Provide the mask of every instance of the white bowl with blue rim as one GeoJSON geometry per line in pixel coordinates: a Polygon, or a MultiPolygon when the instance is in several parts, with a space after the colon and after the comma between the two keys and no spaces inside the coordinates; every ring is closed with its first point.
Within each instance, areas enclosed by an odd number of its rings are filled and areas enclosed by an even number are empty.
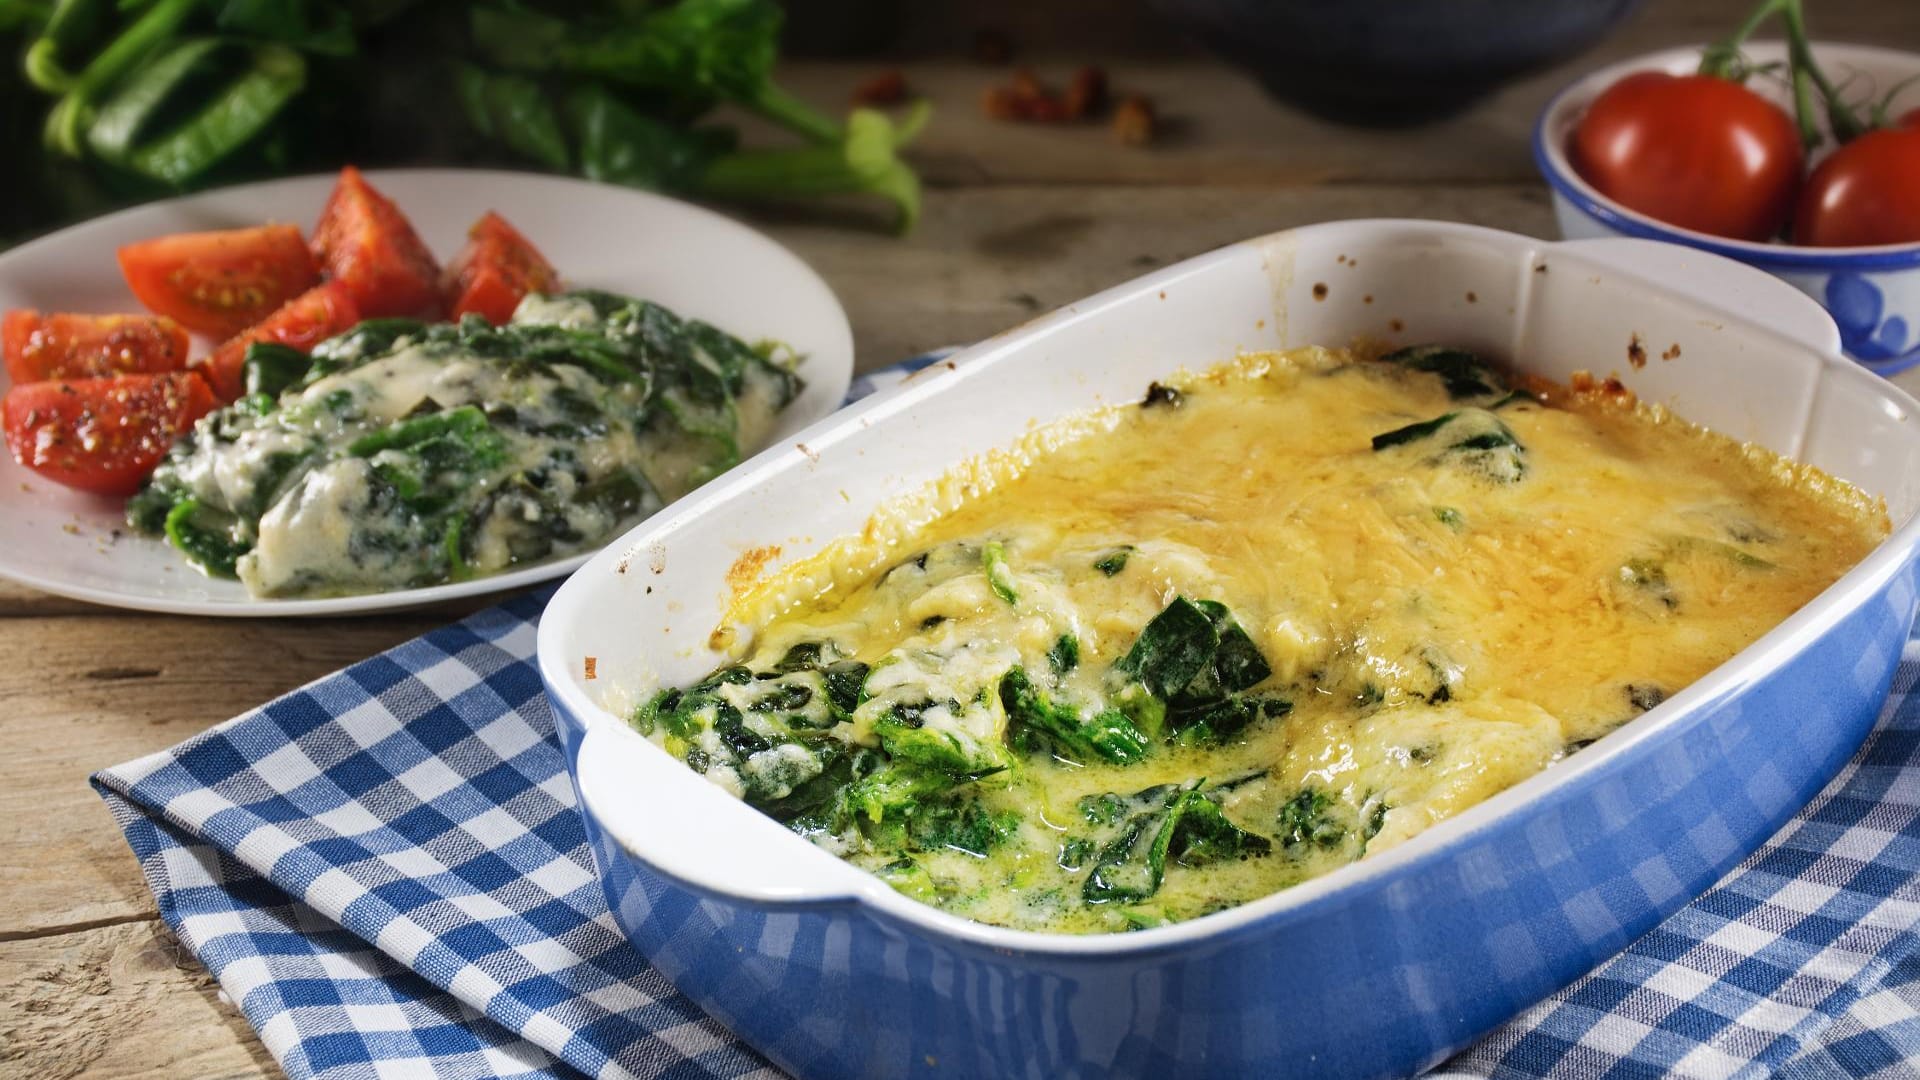
{"type": "MultiPolygon", "coordinates": [[[[1837,323],[1846,355],[1887,377],[1920,364],[1920,243],[1845,248],[1792,246],[1784,243],[1733,240],[1670,225],[1625,207],[1601,194],[1574,171],[1566,154],[1572,133],[1591,101],[1628,73],[1652,70],[1684,75],[1697,69],[1701,50],[1696,45],[1643,55],[1592,72],[1560,92],[1547,105],[1534,129],[1534,160],[1550,186],[1560,232],[1567,240],[1629,236],[1690,246],[1750,264],[1787,281],[1819,302],[1837,323]]],[[[1905,80],[1920,79],[1920,54],[1865,46],[1816,44],[1815,58],[1833,78],[1861,96],[1885,94],[1905,80]]],[[[1782,80],[1756,76],[1748,86],[1791,111],[1790,96],[1782,80]]],[[[1749,45],[1744,53],[1757,64],[1785,63],[1785,44],[1769,42],[1749,45]]],[[[1910,83],[1895,97],[1893,115],[1920,105],[1920,81],[1910,83]]]]}

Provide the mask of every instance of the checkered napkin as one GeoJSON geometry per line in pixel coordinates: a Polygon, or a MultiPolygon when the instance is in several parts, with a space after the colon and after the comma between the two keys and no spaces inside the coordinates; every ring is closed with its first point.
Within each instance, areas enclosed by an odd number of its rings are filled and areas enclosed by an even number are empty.
{"type": "MultiPolygon", "coordinates": [[[[551,588],[514,599],[334,674],[170,749],[92,777],[139,859],[164,921],[213,973],[291,1077],[778,1077],[778,1071],[676,992],[619,934],[597,883],[534,660],[535,628],[551,588]]],[[[1920,642],[1910,643],[1881,725],[1846,772],[1790,826],[1710,892],[1571,988],[1533,1008],[1442,1068],[1442,1077],[1908,1077],[1920,1059],[1920,699],[1920,642]]],[[[856,386],[855,397],[932,360],[923,357],[856,386]]]]}

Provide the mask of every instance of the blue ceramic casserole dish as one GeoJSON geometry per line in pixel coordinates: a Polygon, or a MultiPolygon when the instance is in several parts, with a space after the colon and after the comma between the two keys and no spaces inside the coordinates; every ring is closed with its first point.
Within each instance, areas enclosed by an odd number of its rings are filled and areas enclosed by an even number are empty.
{"type": "Polygon", "coordinates": [[[545,612],[537,649],[599,870],[619,924],[683,993],[799,1077],[1393,1076],[1428,1067],[1620,950],[1748,855],[1833,776],[1870,730],[1915,615],[1920,443],[1913,399],[1843,358],[1835,326],[1812,300],[1762,272],[1701,252],[1625,239],[1556,244],[1454,224],[1375,221],[1318,225],[1235,245],[1108,291],[984,343],[771,449],[637,528],[574,575],[545,612]],[[922,486],[966,456],[1009,443],[1031,424],[1109,401],[1132,400],[1152,377],[1251,351],[1348,340],[1460,342],[1562,382],[1577,370],[1610,375],[1695,421],[1818,465],[1887,499],[1894,534],[1828,591],[1715,672],[1583,752],[1382,854],[1242,907],[1169,927],[1097,938],[1049,935],[978,925],[908,899],[737,801],[634,733],[621,717],[657,684],[692,681],[721,660],[710,639],[743,566],[771,572],[860,527],[878,503],[922,486]],[[1678,357],[1633,367],[1634,352],[1678,357]]]}

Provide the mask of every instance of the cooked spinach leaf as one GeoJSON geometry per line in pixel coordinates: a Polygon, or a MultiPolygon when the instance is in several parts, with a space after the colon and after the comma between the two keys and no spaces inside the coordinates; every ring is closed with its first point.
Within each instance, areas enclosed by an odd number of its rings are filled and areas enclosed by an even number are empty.
{"type": "Polygon", "coordinates": [[[1215,622],[1208,612],[1184,597],[1177,598],[1145,626],[1131,649],[1115,666],[1132,675],[1156,697],[1167,700],[1183,689],[1210,666],[1220,647],[1220,634],[1215,622]]]}
{"type": "Polygon", "coordinates": [[[1456,465],[1496,483],[1513,483],[1523,478],[1527,470],[1526,450],[1509,427],[1490,411],[1477,408],[1465,408],[1377,435],[1372,438],[1372,447],[1376,452],[1410,444],[1429,444],[1437,450],[1428,463],[1456,465]]]}
{"type": "Polygon", "coordinates": [[[596,292],[530,298],[512,322],[496,327],[475,316],[447,325],[400,319],[369,320],[303,354],[281,345],[254,344],[243,361],[249,396],[211,415],[178,444],[129,506],[129,524],[144,533],[164,535],[210,573],[240,576],[256,594],[338,593],[431,584],[588,547],[738,458],[742,402],[751,402],[756,418],[789,402],[799,383],[770,353],[645,301],[596,292]],[[680,392],[717,425],[690,436],[674,430],[680,392]],[[261,545],[262,530],[303,529],[304,540],[261,545]],[[693,443],[715,448],[709,455],[687,453],[693,443]]]}
{"type": "Polygon", "coordinates": [[[311,363],[309,357],[296,348],[269,342],[256,342],[247,346],[243,362],[245,392],[248,396],[263,395],[271,401],[304,377],[311,363]]]}
{"type": "Polygon", "coordinates": [[[1124,570],[1135,548],[1130,545],[1123,545],[1103,555],[1093,563],[1094,568],[1100,570],[1106,577],[1112,577],[1124,570]]]}
{"type": "Polygon", "coordinates": [[[993,540],[984,545],[982,557],[984,569],[989,586],[995,595],[1010,605],[1018,603],[1019,596],[1012,571],[1007,561],[1003,544],[993,540]]]}
{"type": "Polygon", "coordinates": [[[1056,675],[1064,675],[1074,670],[1079,664],[1080,652],[1078,639],[1071,632],[1061,635],[1047,653],[1048,664],[1056,675]]]}
{"type": "Polygon", "coordinates": [[[1120,823],[1117,835],[1101,847],[1097,860],[1082,887],[1082,896],[1088,903],[1135,902],[1149,898],[1159,890],[1164,877],[1166,860],[1181,818],[1187,813],[1187,798],[1203,781],[1195,780],[1182,785],[1161,785],[1138,793],[1116,807],[1117,796],[1109,796],[1099,810],[1106,824],[1120,807],[1134,811],[1120,823]]]}
{"type": "Polygon", "coordinates": [[[1282,715],[1290,706],[1281,698],[1256,700],[1243,694],[1272,676],[1271,666],[1226,606],[1215,601],[1192,601],[1179,596],[1145,627],[1130,651],[1115,664],[1116,669],[1135,680],[1143,692],[1162,703],[1163,710],[1152,726],[1158,727],[1160,717],[1184,744],[1206,744],[1228,740],[1260,715],[1282,715]]]}
{"type": "Polygon", "coordinates": [[[1137,902],[1153,896],[1161,887],[1169,857],[1183,866],[1200,866],[1227,859],[1256,857],[1271,852],[1272,841],[1240,828],[1226,817],[1212,792],[1205,790],[1204,778],[1180,784],[1159,785],[1127,796],[1110,793],[1084,798],[1080,804],[1083,819],[1111,837],[1099,848],[1097,860],[1083,884],[1082,896],[1088,903],[1137,902]]]}
{"type": "Polygon", "coordinates": [[[1058,703],[1034,684],[1022,667],[1014,667],[1002,677],[999,692],[1011,723],[1033,729],[1041,733],[1069,758],[1082,761],[1101,760],[1117,764],[1129,764],[1145,759],[1149,746],[1147,738],[1120,709],[1110,707],[1087,717],[1071,707],[1058,703]]]}
{"type": "Polygon", "coordinates": [[[1283,804],[1278,819],[1280,843],[1287,848],[1308,845],[1326,848],[1337,847],[1346,839],[1347,826],[1334,811],[1335,803],[1331,796],[1309,785],[1302,788],[1294,798],[1283,804]]]}
{"type": "Polygon", "coordinates": [[[1268,838],[1242,829],[1228,819],[1210,792],[1197,791],[1188,796],[1185,814],[1180,822],[1170,851],[1176,862],[1186,866],[1199,866],[1230,859],[1241,859],[1267,854],[1272,850],[1272,842],[1268,838]]]}
{"type": "Polygon", "coordinates": [[[1382,357],[1383,361],[1413,370],[1432,373],[1441,379],[1450,398],[1457,401],[1483,403],[1504,397],[1507,393],[1505,382],[1490,364],[1471,351],[1454,346],[1427,344],[1399,349],[1382,357]]]}

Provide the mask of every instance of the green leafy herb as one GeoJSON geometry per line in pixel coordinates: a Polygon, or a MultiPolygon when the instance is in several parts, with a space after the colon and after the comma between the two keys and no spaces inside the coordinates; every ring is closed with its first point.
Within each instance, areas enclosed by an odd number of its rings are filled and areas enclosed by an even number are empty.
{"type": "Polygon", "coordinates": [[[515,159],[610,182],[701,197],[756,200],[866,194],[890,204],[897,228],[909,229],[919,213],[919,178],[901,156],[929,115],[923,100],[896,115],[858,108],[842,121],[816,111],[773,80],[784,10],[778,0],[589,0],[564,5],[420,0],[22,0],[0,4],[0,29],[24,33],[19,98],[39,93],[47,162],[17,153],[13,172],[37,199],[20,220],[44,224],[52,211],[72,212],[238,177],[455,154],[463,164],[515,159]],[[797,138],[796,145],[739,150],[736,130],[704,121],[719,107],[743,107],[797,138]],[[466,117],[465,132],[440,131],[434,119],[449,113],[466,117]],[[450,64],[421,64],[427,49],[455,58],[450,64]]]}
{"type": "Polygon", "coordinates": [[[1196,791],[1187,797],[1185,814],[1180,822],[1170,851],[1178,863],[1187,866],[1200,866],[1232,859],[1243,859],[1270,853],[1273,844],[1268,838],[1241,829],[1229,820],[1216,802],[1206,794],[1196,791]]]}
{"type": "Polygon", "coordinates": [[[875,872],[879,877],[897,891],[921,902],[931,902],[937,894],[937,890],[927,870],[908,856],[881,866],[875,872]]]}
{"type": "Polygon", "coordinates": [[[519,74],[491,74],[471,65],[462,65],[457,72],[459,96],[470,123],[485,136],[499,140],[512,152],[555,171],[567,171],[573,160],[559,115],[552,100],[536,80],[519,74]]]}
{"type": "Polygon", "coordinates": [[[1271,676],[1271,668],[1250,637],[1234,618],[1226,606],[1216,601],[1203,600],[1195,603],[1211,620],[1217,635],[1218,643],[1212,661],[1212,668],[1218,688],[1230,693],[1248,689],[1271,676]]]}
{"type": "Polygon", "coordinates": [[[1215,743],[1231,738],[1260,715],[1281,715],[1291,706],[1278,698],[1265,703],[1242,694],[1272,676],[1270,665],[1225,605],[1212,601],[1192,601],[1179,596],[1146,626],[1132,648],[1114,666],[1137,681],[1143,691],[1164,705],[1163,718],[1184,744],[1196,745],[1215,743]]]}
{"type": "Polygon", "coordinates": [[[1089,903],[1136,902],[1149,898],[1160,889],[1164,876],[1166,860],[1179,824],[1187,809],[1187,798],[1203,781],[1192,781],[1184,785],[1163,785],[1134,795],[1132,802],[1145,806],[1122,824],[1116,837],[1102,847],[1095,865],[1083,884],[1082,897],[1089,903]]]}
{"type": "Polygon", "coordinates": [[[1374,436],[1371,441],[1372,449],[1377,451],[1418,441],[1432,436],[1456,418],[1458,414],[1449,412],[1425,421],[1421,421],[1374,436]]]}
{"type": "MultiPolygon", "coordinates": [[[[773,0],[680,0],[623,16],[564,20],[515,6],[478,5],[472,13],[471,35],[483,58],[533,86],[532,76],[570,83],[565,108],[583,170],[593,178],[638,186],[749,200],[845,194],[876,194],[895,205],[897,229],[910,229],[919,213],[919,179],[896,155],[923,127],[930,109],[919,101],[898,124],[877,110],[855,109],[841,126],[782,90],[771,78],[782,11],[773,0]],[[746,107],[799,135],[808,146],[740,151],[729,131],[688,127],[656,114],[695,115],[721,103],[746,107]]],[[[476,91],[463,94],[482,134],[500,138],[524,157],[554,165],[557,145],[542,137],[529,148],[514,145],[495,105],[475,109],[476,91]]],[[[543,134],[550,128],[543,117],[536,129],[543,134]]]]}

